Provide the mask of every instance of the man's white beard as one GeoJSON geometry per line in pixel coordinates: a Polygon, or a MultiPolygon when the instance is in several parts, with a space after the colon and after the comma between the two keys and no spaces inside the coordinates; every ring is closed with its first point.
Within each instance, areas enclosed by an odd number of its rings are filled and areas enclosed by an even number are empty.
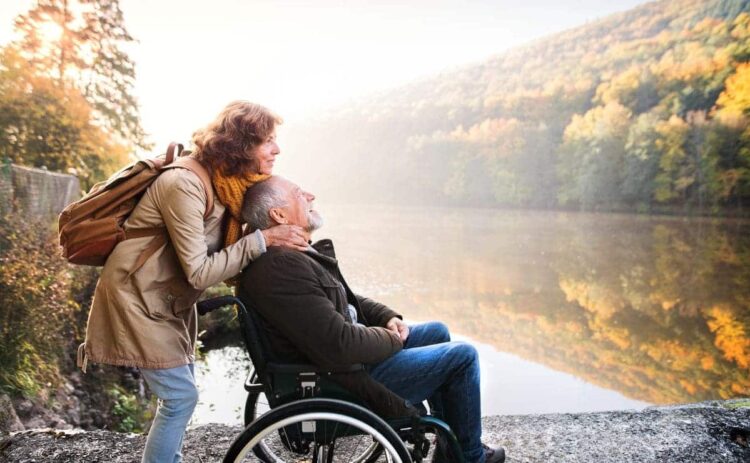
{"type": "Polygon", "coordinates": [[[308,211],[307,214],[308,225],[306,231],[310,233],[322,227],[324,223],[324,221],[322,217],[317,211],[313,210],[314,211],[308,211]]]}

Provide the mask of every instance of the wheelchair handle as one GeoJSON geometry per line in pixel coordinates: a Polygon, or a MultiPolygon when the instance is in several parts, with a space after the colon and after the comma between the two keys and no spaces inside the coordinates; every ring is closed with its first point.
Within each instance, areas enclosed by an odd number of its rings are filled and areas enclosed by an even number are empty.
{"type": "Polygon", "coordinates": [[[219,308],[229,305],[238,305],[241,311],[246,311],[244,304],[240,300],[239,298],[232,296],[222,296],[204,300],[197,303],[197,308],[198,314],[202,316],[219,308]]]}

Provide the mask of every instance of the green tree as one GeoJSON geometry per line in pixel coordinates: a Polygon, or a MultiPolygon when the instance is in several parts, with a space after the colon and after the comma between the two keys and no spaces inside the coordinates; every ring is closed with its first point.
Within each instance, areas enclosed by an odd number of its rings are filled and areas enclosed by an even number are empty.
{"type": "Polygon", "coordinates": [[[627,202],[636,206],[639,211],[650,211],[654,189],[654,180],[657,174],[659,157],[656,145],[657,134],[655,127],[658,122],[658,116],[651,113],[646,113],[637,117],[634,123],[630,126],[625,147],[625,155],[622,188],[622,198],[627,202]]]}
{"type": "Polygon", "coordinates": [[[706,119],[705,112],[689,113],[687,121],[674,115],[668,120],[658,124],[656,130],[660,134],[655,143],[660,152],[659,171],[655,178],[654,198],[659,202],[665,203],[676,202],[687,207],[693,206],[701,210],[715,207],[721,198],[721,183],[718,169],[719,161],[718,144],[722,141],[716,138],[715,123],[706,119]]]}
{"type": "Polygon", "coordinates": [[[673,115],[669,120],[659,124],[656,129],[660,136],[655,144],[661,153],[659,160],[659,172],[655,179],[654,198],[659,202],[666,203],[679,198],[686,199],[687,188],[695,182],[693,170],[689,167],[688,156],[684,148],[689,130],[688,124],[680,117],[673,115]]]}
{"type": "Polygon", "coordinates": [[[563,204],[571,203],[578,204],[587,209],[603,205],[615,205],[620,198],[620,193],[627,132],[631,115],[629,110],[617,102],[611,102],[606,105],[594,108],[582,116],[575,115],[566,129],[559,164],[559,173],[561,184],[560,199],[563,204]]]}

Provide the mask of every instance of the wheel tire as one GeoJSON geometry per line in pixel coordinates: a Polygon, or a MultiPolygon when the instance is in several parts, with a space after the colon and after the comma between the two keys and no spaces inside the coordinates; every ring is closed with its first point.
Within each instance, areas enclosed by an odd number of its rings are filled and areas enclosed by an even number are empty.
{"type": "MultiPolygon", "coordinates": [[[[244,412],[244,424],[246,427],[258,417],[269,410],[270,408],[263,392],[249,392],[246,401],[244,412]]],[[[277,460],[272,450],[263,442],[262,442],[254,448],[253,451],[257,458],[264,463],[273,463],[277,460]]]]}
{"type": "MultiPolygon", "coordinates": [[[[373,441],[378,443],[382,450],[388,449],[388,455],[396,462],[410,463],[411,459],[404,444],[393,429],[385,422],[367,409],[347,402],[330,399],[306,399],[287,404],[274,409],[252,421],[235,440],[224,458],[224,462],[242,462],[251,450],[255,451],[265,439],[275,437],[280,429],[285,435],[287,429],[299,429],[314,422],[317,427],[322,423],[325,430],[333,425],[334,436],[330,436],[325,440],[331,440],[334,444],[330,451],[336,453],[336,438],[335,433],[340,426],[344,429],[353,427],[372,437],[373,441]]],[[[277,455],[265,455],[271,462],[296,461],[300,455],[294,455],[284,458],[277,455]]],[[[350,462],[352,453],[358,453],[359,445],[343,459],[337,461],[334,454],[328,455],[328,461],[350,462]]],[[[361,462],[369,461],[371,455],[362,454],[358,457],[361,462]]],[[[367,443],[369,450],[378,447],[371,443],[367,443]]],[[[361,436],[355,439],[363,440],[361,436]]],[[[318,445],[312,445],[315,450],[318,445]]],[[[316,437],[319,433],[313,432],[316,437]]],[[[344,447],[348,446],[345,440],[344,447]]]]}

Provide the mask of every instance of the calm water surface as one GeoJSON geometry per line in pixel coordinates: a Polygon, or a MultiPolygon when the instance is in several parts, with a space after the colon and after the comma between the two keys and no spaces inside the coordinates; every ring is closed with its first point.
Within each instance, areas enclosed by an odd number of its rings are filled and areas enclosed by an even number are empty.
{"type": "MultiPolygon", "coordinates": [[[[319,205],[327,223],[314,238],[333,238],[342,270],[354,291],[374,298],[401,312],[407,321],[443,320],[457,337],[477,345],[481,357],[483,413],[487,415],[634,409],[650,405],[750,396],[750,225],[749,221],[650,217],[629,215],[428,208],[357,207],[319,205]]],[[[244,399],[242,385],[249,361],[241,348],[227,348],[209,352],[197,369],[202,398],[193,422],[239,422],[244,399]]]]}

